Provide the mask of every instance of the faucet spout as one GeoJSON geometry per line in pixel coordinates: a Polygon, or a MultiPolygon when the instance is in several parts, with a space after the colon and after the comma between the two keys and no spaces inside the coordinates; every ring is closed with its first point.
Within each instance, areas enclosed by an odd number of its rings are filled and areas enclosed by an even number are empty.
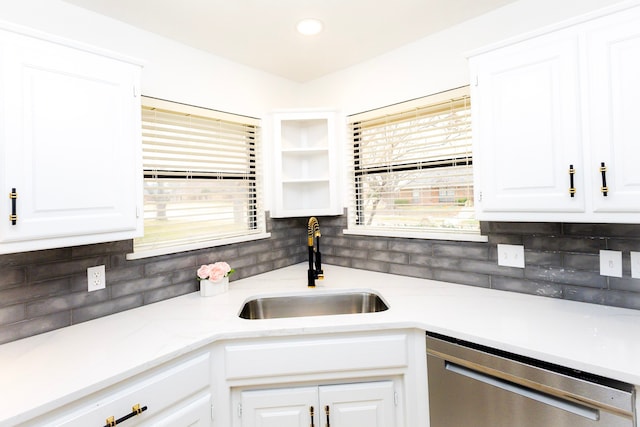
{"type": "Polygon", "coordinates": [[[315,217],[311,217],[308,222],[308,230],[307,234],[308,240],[309,265],[308,274],[308,287],[315,287],[315,279],[322,280],[324,276],[321,264],[320,239],[321,235],[318,221],[315,217]]]}

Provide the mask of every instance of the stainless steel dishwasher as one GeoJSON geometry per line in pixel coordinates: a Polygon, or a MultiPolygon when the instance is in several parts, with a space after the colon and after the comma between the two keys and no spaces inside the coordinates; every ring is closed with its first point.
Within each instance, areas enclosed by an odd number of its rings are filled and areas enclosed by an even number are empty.
{"type": "Polygon", "coordinates": [[[589,426],[612,427],[634,427],[634,387],[628,384],[569,369],[473,344],[427,333],[427,364],[431,427],[585,427],[589,426]]]}

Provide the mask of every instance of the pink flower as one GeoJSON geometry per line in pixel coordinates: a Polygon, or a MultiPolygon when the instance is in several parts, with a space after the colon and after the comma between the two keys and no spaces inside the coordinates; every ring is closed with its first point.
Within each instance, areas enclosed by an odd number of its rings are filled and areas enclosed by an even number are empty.
{"type": "Polygon", "coordinates": [[[231,270],[230,266],[225,262],[217,262],[210,266],[210,280],[215,281],[219,281],[228,274],[231,270]]]}
{"type": "Polygon", "coordinates": [[[202,265],[197,271],[197,276],[201,279],[207,279],[210,275],[211,265],[202,265]]]}
{"type": "Polygon", "coordinates": [[[202,265],[197,271],[197,275],[199,279],[203,280],[208,279],[212,281],[218,281],[234,272],[231,268],[228,263],[224,262],[215,262],[217,263],[206,265],[202,265]]]}

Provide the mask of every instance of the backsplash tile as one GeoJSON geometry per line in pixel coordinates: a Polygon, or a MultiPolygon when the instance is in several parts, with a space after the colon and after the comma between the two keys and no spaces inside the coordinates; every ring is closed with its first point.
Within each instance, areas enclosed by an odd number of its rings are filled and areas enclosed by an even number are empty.
{"type": "Polygon", "coordinates": [[[197,291],[196,271],[198,266],[218,260],[228,261],[236,270],[230,281],[251,276],[304,261],[306,257],[306,224],[296,219],[267,219],[267,226],[271,236],[268,240],[241,243],[171,255],[128,261],[125,256],[132,251],[133,244],[131,240],[15,254],[0,255],[0,344],[86,321],[185,294],[197,291]],[[97,265],[106,265],[107,288],[90,293],[86,291],[87,284],[86,268],[97,265]]]}
{"type": "Polygon", "coordinates": [[[640,279],[631,279],[629,251],[640,251],[640,226],[632,224],[587,224],[488,222],[481,223],[482,234],[488,237],[488,243],[442,241],[398,238],[373,238],[341,233],[347,226],[347,216],[319,218],[323,235],[323,260],[330,264],[490,288],[542,296],[629,308],[640,309],[640,279]],[[623,278],[604,277],[599,274],[599,252],[602,248],[623,251],[623,278]],[[497,243],[525,245],[525,269],[503,267],[497,265],[497,243]],[[337,231],[328,238],[326,229],[337,231]]]}
{"type": "MultiPolygon", "coordinates": [[[[483,222],[480,227],[489,240],[485,243],[374,237],[342,234],[347,225],[346,215],[319,218],[323,263],[528,294],[636,309],[640,309],[640,280],[630,278],[629,251],[640,251],[640,226],[626,224],[588,224],[483,222]],[[600,277],[598,256],[600,249],[623,250],[623,278],[600,277]],[[497,266],[497,247],[499,243],[525,245],[525,269],[497,266]]],[[[132,240],[0,256],[0,344],[193,292],[199,288],[194,274],[198,265],[225,259],[237,270],[231,281],[306,261],[307,218],[267,219],[267,230],[272,234],[269,239],[131,261],[126,260],[126,254],[132,251],[132,240]],[[106,266],[107,289],[90,293],[86,291],[86,268],[101,264],[106,266]]]]}

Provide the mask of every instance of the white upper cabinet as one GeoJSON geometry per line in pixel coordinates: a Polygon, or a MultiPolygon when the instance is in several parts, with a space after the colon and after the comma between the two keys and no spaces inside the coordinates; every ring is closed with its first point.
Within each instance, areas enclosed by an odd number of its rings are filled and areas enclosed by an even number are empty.
{"type": "Polygon", "coordinates": [[[142,221],[137,214],[141,209],[141,195],[140,66],[82,47],[8,31],[0,30],[0,160],[2,168],[0,183],[5,202],[0,203],[0,254],[133,238],[142,232],[142,221]],[[14,192],[15,198],[7,197],[14,192]]]}
{"type": "Polygon", "coordinates": [[[592,181],[590,185],[593,203],[593,211],[597,213],[605,213],[609,212],[634,214],[636,223],[640,218],[636,215],[640,210],[640,134],[638,124],[640,117],[640,46],[640,7],[630,11],[613,15],[589,24],[586,29],[586,36],[588,67],[589,115],[587,133],[590,139],[589,168],[592,181]],[[604,162],[607,191],[606,197],[602,190],[602,174],[598,171],[604,162]]]}
{"type": "Polygon", "coordinates": [[[640,210],[640,169],[633,163],[640,153],[637,135],[633,134],[634,123],[640,115],[640,107],[636,101],[640,95],[640,13],[638,7],[597,18],[484,52],[470,58],[474,136],[474,158],[476,203],[479,220],[637,223],[640,210]]]}
{"type": "Polygon", "coordinates": [[[479,176],[478,194],[475,200],[480,200],[484,212],[520,211],[525,212],[584,212],[584,191],[570,197],[568,172],[572,163],[576,170],[582,170],[582,155],[579,130],[578,37],[569,31],[539,39],[526,41],[472,59],[472,63],[477,81],[472,93],[472,107],[474,122],[474,166],[479,176]]]}
{"type": "Polygon", "coordinates": [[[338,173],[336,112],[317,112],[297,112],[277,113],[273,115],[273,130],[274,160],[273,164],[274,200],[271,213],[271,217],[298,217],[318,215],[338,215],[342,213],[341,199],[338,193],[338,173]]]}

